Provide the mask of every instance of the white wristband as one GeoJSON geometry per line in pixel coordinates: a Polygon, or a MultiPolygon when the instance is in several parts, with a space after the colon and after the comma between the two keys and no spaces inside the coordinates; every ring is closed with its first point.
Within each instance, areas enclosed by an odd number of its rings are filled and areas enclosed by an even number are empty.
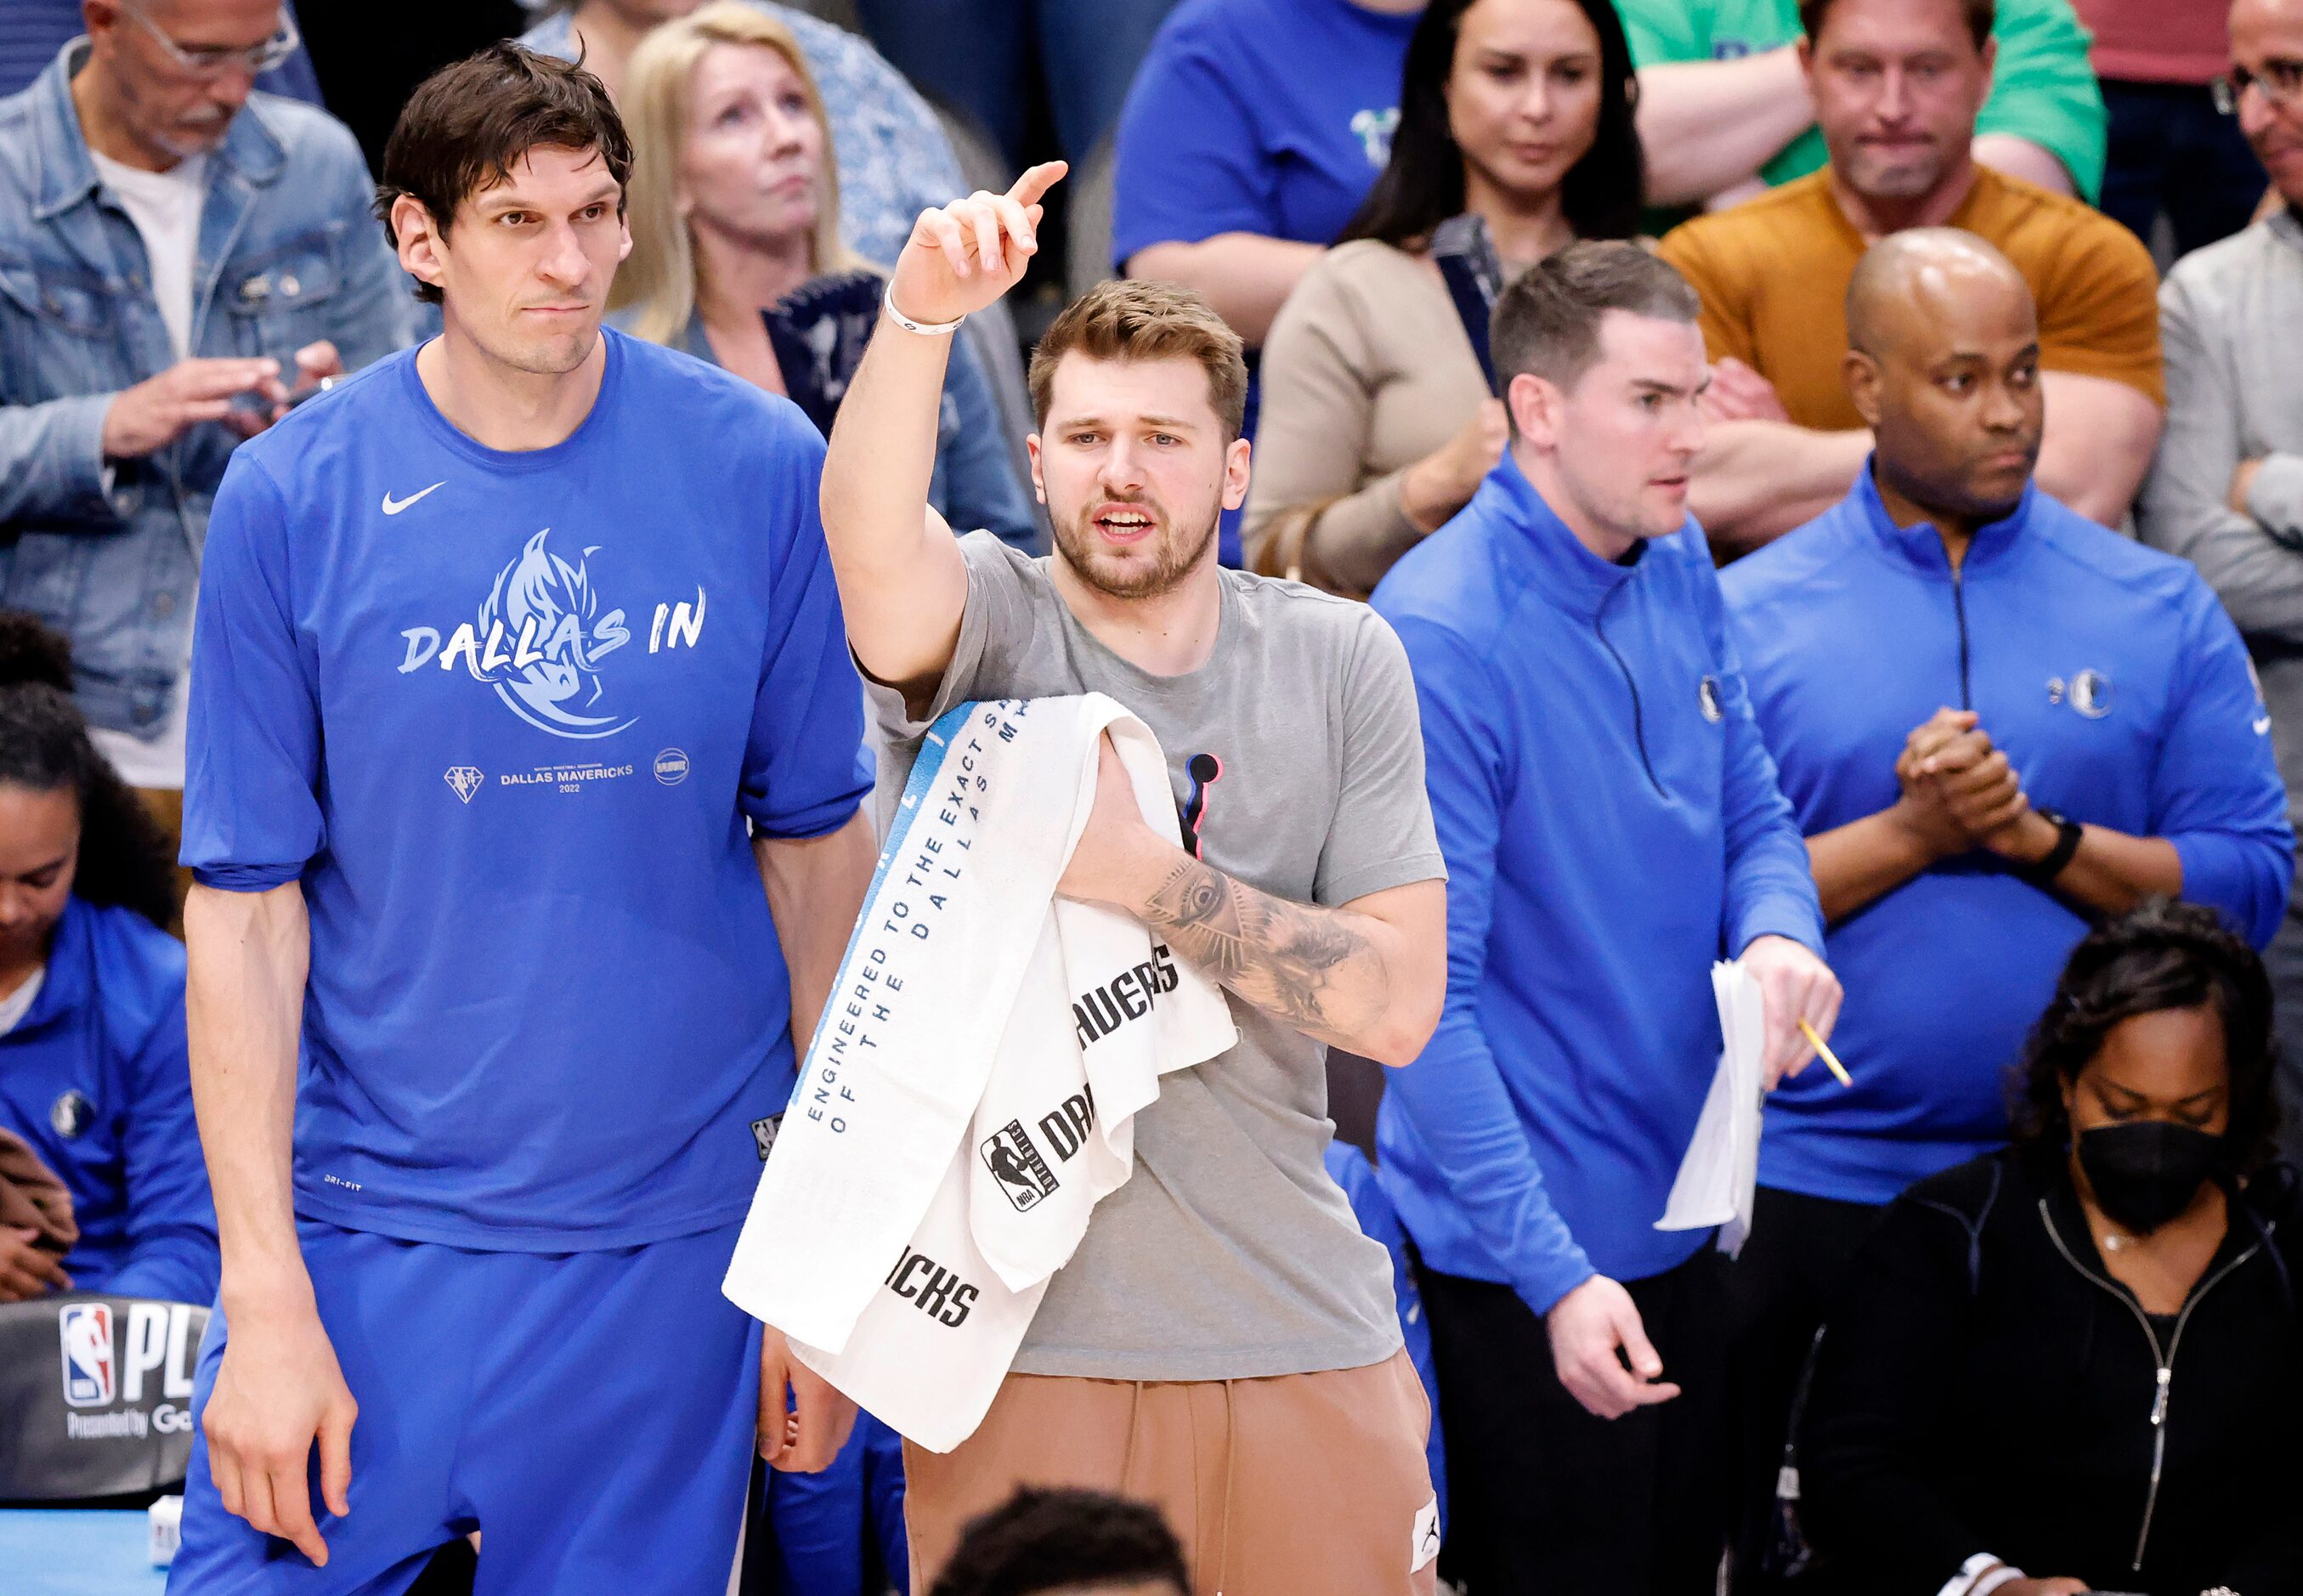
{"type": "Polygon", "coordinates": [[[922,335],[945,335],[954,332],[964,323],[965,316],[942,323],[922,323],[908,317],[898,308],[892,298],[892,285],[891,282],[883,294],[883,307],[889,317],[899,326],[910,333],[922,335]]]}
{"type": "Polygon", "coordinates": [[[1969,1596],[1988,1596],[2001,1586],[2027,1577],[2021,1569],[2003,1565],[1978,1577],[1970,1587],[1969,1596]]]}

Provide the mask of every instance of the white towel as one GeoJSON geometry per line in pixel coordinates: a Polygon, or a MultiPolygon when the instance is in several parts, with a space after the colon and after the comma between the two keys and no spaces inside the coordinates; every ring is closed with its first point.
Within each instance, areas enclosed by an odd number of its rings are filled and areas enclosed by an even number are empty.
{"type": "Polygon", "coordinates": [[[1660,1230],[1719,1227],[1718,1250],[1737,1255],[1750,1232],[1755,1199],[1757,1157],[1764,1117],[1765,999],[1757,981],[1740,962],[1716,962],[1711,975],[1725,1045],[1696,1129],[1668,1196],[1666,1213],[1654,1226],[1660,1230]]]}
{"type": "Polygon", "coordinates": [[[1156,1098],[1160,1075],[1211,1059],[1237,1039],[1221,991],[1124,914],[1053,895],[1093,803],[1101,734],[1111,735],[1147,823],[1172,842],[1180,836],[1163,756],[1149,729],[1106,697],[964,705],[935,722],[916,759],[832,997],[780,1127],[722,1289],[732,1301],[786,1333],[800,1360],[913,1441],[945,1452],[973,1433],[1008,1369],[1050,1277],[1076,1249],[1096,1201],[1125,1181],[1133,1169],[1132,1116],[1156,1098]]]}

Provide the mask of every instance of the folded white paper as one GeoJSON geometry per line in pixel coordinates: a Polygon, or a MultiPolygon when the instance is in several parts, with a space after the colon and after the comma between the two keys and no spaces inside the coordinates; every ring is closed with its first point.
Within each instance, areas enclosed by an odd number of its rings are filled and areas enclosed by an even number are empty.
{"type": "Polygon", "coordinates": [[[1692,1139],[1681,1165],[1657,1229],[1719,1228],[1718,1248],[1733,1255],[1739,1252],[1750,1229],[1764,1095],[1765,1014],[1763,995],[1756,979],[1737,962],[1715,963],[1712,979],[1724,1043],[1723,1051],[1692,1139]]]}

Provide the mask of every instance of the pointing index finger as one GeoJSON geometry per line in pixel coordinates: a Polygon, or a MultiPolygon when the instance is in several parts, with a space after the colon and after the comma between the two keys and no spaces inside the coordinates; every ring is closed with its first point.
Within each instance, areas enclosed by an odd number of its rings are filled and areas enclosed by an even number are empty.
{"type": "Polygon", "coordinates": [[[1025,207],[1036,203],[1068,172],[1067,163],[1059,160],[1036,165],[1022,173],[1008,191],[1008,197],[1025,207]]]}

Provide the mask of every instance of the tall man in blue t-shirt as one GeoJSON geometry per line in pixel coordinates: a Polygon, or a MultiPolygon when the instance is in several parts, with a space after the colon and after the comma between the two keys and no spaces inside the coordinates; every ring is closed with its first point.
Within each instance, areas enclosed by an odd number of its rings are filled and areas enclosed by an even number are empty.
{"type": "Polygon", "coordinates": [[[194,1394],[202,1428],[173,1583],[187,1592],[401,1592],[440,1542],[480,1530],[482,1591],[717,1591],[729,1577],[755,1437],[772,1465],[819,1468],[837,1448],[853,1408],[784,1359],[717,1288],[793,1075],[791,1036],[810,1032],[870,873],[859,697],[815,508],[822,443],[797,410],[703,364],[598,328],[612,276],[629,245],[621,207],[630,144],[596,79],[505,44],[438,73],[411,98],[385,152],[384,195],[401,264],[442,303],[443,336],[365,372],[235,455],[211,522],[198,624],[187,809],[191,1074],[220,1218],[224,1281],[194,1394]]]}
{"type": "Polygon", "coordinates": [[[1990,243],[1955,229],[1894,233],[1868,253],[1848,289],[1847,387],[1877,441],[1874,458],[1841,505],[1729,569],[1723,580],[1757,715],[1806,840],[1829,930],[1827,950],[1850,992],[1839,1035],[1854,1088],[1810,1077],[1776,1094],[1767,1110],[1753,1237],[1731,1274],[1741,1367],[1746,1553],[1760,1547],[1798,1372],[1841,1277],[1882,1207],[1907,1186],[2005,1143],[2007,1075],[2088,921],[2162,892],[2214,906],[2258,946],[2280,925],[2292,871],[2292,838],[2264,708],[2237,630],[2195,569],[2097,527],[2040,492],[2032,479],[2045,422],[2037,314],[2024,278],[1990,243]]]}
{"type": "Polygon", "coordinates": [[[1473,1591],[1709,1592],[1725,1540],[1725,1381],[1716,1322],[1722,1271],[1708,1232],[1657,1230],[1715,1073],[1721,1042],[1709,971],[1717,958],[1739,957],[1765,993],[1769,1080],[1805,1065],[1800,1019],[1827,1036],[1839,1001],[1803,849],[1749,709],[1703,531],[1685,511],[1706,371],[1695,294],[1671,267],[1632,244],[1574,245],[1524,274],[1497,300],[1491,337],[1514,434],[1505,457],[1462,514],[1397,564],[1372,598],[1405,644],[1417,681],[1434,818],[1448,871],[1448,987],[1443,1020],[1414,1068],[1389,1077],[1377,1127],[1381,1176],[1421,1255],[1449,1453],[1454,1571],[1473,1591]]]}

